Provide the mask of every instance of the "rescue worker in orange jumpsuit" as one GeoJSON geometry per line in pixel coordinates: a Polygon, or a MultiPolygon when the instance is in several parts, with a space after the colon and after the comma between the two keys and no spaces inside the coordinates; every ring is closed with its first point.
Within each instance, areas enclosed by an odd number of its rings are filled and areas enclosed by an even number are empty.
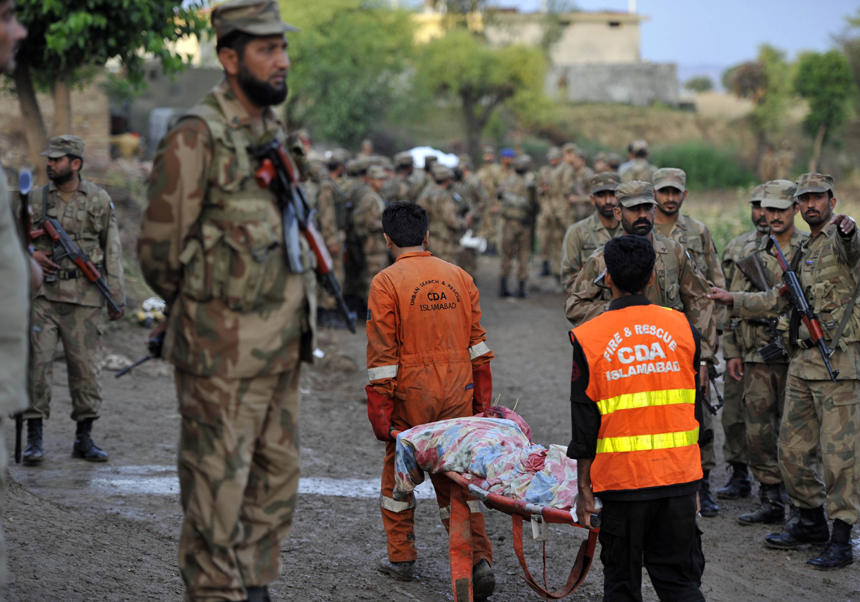
{"type": "Polygon", "coordinates": [[[567,455],[578,460],[578,498],[576,511],[579,524],[591,527],[590,518],[595,511],[595,494],[602,500],[600,540],[604,577],[604,601],[641,601],[642,559],[660,600],[678,602],[705,601],[700,586],[705,563],[696,519],[698,494],[702,477],[699,444],[713,434],[705,433],[700,440],[701,407],[699,400],[700,339],[698,331],[681,312],[651,304],[644,292],[654,277],[655,251],[649,239],[626,235],[609,241],[605,247],[606,281],[613,298],[608,311],[572,330],[573,364],[571,379],[572,438],[567,455]]]}
{"type": "MultiPolygon", "coordinates": [[[[429,240],[429,219],[426,211],[416,203],[397,201],[385,208],[381,219],[385,240],[395,262],[374,277],[370,288],[367,319],[368,414],[377,438],[387,442],[381,489],[381,511],[388,544],[388,556],[380,560],[378,570],[399,580],[409,580],[413,577],[416,554],[414,531],[414,496],[402,501],[393,500],[395,442],[389,433],[436,421],[472,416],[491,404],[492,382],[489,362],[494,356],[486,343],[486,333],[480,324],[481,313],[478,288],[464,270],[425,251],[429,240]]],[[[492,568],[492,552],[479,502],[470,500],[474,598],[481,601],[492,594],[495,584],[492,568]]],[[[431,475],[443,524],[449,528],[451,481],[443,475],[431,475]]]]}

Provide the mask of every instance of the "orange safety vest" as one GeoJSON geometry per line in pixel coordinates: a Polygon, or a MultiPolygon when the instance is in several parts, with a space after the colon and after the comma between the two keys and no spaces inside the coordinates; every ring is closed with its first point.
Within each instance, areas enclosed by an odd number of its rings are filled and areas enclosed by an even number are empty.
{"type": "Polygon", "coordinates": [[[699,424],[695,417],[696,387],[694,366],[695,340],[686,317],[680,312],[652,304],[632,306],[608,312],[572,330],[571,334],[583,349],[589,370],[588,397],[596,402],[601,416],[601,423],[591,475],[594,492],[639,489],[688,483],[703,477],[698,444],[699,424]]]}

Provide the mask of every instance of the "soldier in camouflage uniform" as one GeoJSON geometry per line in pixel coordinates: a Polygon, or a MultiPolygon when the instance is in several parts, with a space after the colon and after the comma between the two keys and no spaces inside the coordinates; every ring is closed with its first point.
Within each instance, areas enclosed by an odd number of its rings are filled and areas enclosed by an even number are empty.
{"type": "Polygon", "coordinates": [[[596,210],[591,216],[570,226],[565,234],[562,248],[561,277],[565,287],[569,290],[579,272],[590,256],[607,242],[623,231],[615,214],[617,204],[615,191],[620,183],[616,172],[605,172],[593,176],[590,185],[591,194],[590,198],[596,210]]]}
{"type": "Polygon", "coordinates": [[[382,232],[382,212],[384,208],[384,202],[379,194],[387,180],[387,175],[382,167],[375,165],[368,168],[365,177],[365,186],[361,187],[356,195],[355,206],[351,215],[351,224],[361,245],[363,261],[358,279],[358,296],[364,306],[366,306],[370,285],[374,276],[389,265],[389,255],[382,232]]]}
{"type": "Polygon", "coordinates": [[[792,148],[790,141],[784,140],[782,143],[781,148],[776,157],[776,174],[778,179],[788,179],[790,178],[795,159],[795,154],[792,148]]]}
{"type": "Polygon", "coordinates": [[[257,185],[254,175],[261,163],[247,148],[272,140],[287,143],[286,129],[271,107],[286,99],[288,63],[284,33],[295,29],[282,22],[276,0],[234,0],[217,6],[212,12],[218,55],[226,76],[163,137],[155,157],[138,247],[143,276],[170,307],[164,355],[174,366],[181,424],[178,466],[184,521],[179,543],[179,566],[189,600],[221,601],[268,600],[267,585],[277,578],[281,567],[281,543],[290,531],[297,497],[300,468],[297,423],[299,400],[300,362],[314,359],[316,310],[314,258],[302,236],[300,270],[292,271],[285,255],[282,215],[274,193],[257,185]]]}
{"type": "Polygon", "coordinates": [[[538,171],[536,179],[538,201],[540,208],[537,227],[537,231],[541,246],[542,269],[539,276],[548,276],[559,273],[557,266],[557,258],[560,254],[559,247],[564,232],[563,225],[556,223],[553,217],[553,190],[554,182],[553,173],[561,161],[562,157],[561,149],[553,146],[548,149],[546,157],[547,165],[542,166],[538,171]]]}
{"type": "Polygon", "coordinates": [[[757,172],[760,180],[766,182],[779,179],[783,179],[778,176],[777,161],[774,148],[772,144],[767,144],[762,154],[759,159],[758,168],[757,172]]]}
{"type": "Polygon", "coordinates": [[[467,226],[466,219],[458,215],[458,208],[451,191],[453,180],[453,171],[446,166],[437,163],[432,169],[433,184],[427,188],[417,202],[421,206],[427,211],[429,218],[430,245],[429,249],[435,256],[448,262],[456,265],[460,252],[459,240],[462,236],[467,226]]]}
{"type": "Polygon", "coordinates": [[[657,167],[649,163],[648,159],[649,155],[649,147],[647,141],[640,139],[632,141],[629,147],[629,153],[631,160],[624,164],[619,169],[619,174],[622,182],[627,182],[636,180],[641,181],[652,182],[653,175],[657,167]]]}
{"type": "MultiPolygon", "coordinates": [[[[337,182],[344,170],[347,153],[344,149],[334,149],[327,159],[327,171],[318,188],[315,215],[318,228],[332,258],[332,268],[339,283],[343,283],[345,278],[343,257],[344,253],[346,216],[345,198],[337,182]]],[[[333,326],[344,326],[334,297],[321,290],[318,302],[318,323],[333,326]]]]}
{"type": "Polygon", "coordinates": [[[394,175],[391,181],[396,188],[394,195],[396,200],[400,200],[417,201],[415,186],[414,169],[414,161],[412,155],[408,152],[400,152],[394,156],[394,175]]]}
{"type": "MultiPolygon", "coordinates": [[[[829,543],[823,553],[807,562],[811,567],[823,570],[840,568],[854,561],[850,541],[851,527],[857,522],[860,503],[857,480],[858,446],[860,442],[860,309],[855,302],[858,291],[857,270],[860,259],[860,240],[854,219],[842,214],[832,215],[837,204],[832,176],[809,172],[797,178],[795,194],[803,217],[812,232],[797,251],[792,261],[808,303],[818,317],[828,347],[832,352],[831,365],[840,372],[833,383],[816,346],[807,344],[809,333],[798,317],[790,321],[789,338],[795,344],[789,364],[784,411],[779,434],[779,468],[791,500],[800,510],[799,520],[789,522],[784,532],[767,536],[766,545],[777,549],[795,549],[808,543],[829,543]],[[823,465],[823,484],[815,468],[815,458],[820,455],[823,465]],[[828,527],[827,516],[834,521],[832,535],[828,527]]],[[[711,297],[721,303],[733,306],[732,315],[743,318],[761,318],[776,317],[790,309],[788,300],[775,288],[762,293],[729,293],[715,288],[711,297]]]]}
{"type": "MultiPolygon", "coordinates": [[[[739,516],[738,523],[745,525],[760,523],[781,523],[785,521],[785,510],[782,498],[782,477],[779,470],[777,453],[780,420],[783,412],[786,382],[788,371],[788,355],[766,361],[760,350],[775,342],[774,331],[779,331],[776,320],[770,325],[764,320],[736,320],[733,327],[725,336],[725,354],[728,364],[726,380],[743,383],[742,410],[749,453],[749,463],[761,486],[760,492],[761,504],[755,511],[739,516]]],[[[761,203],[769,225],[769,233],[775,235],[788,261],[795,256],[808,234],[794,228],[794,218],[799,210],[794,196],[795,186],[792,181],[776,180],[767,183],[761,195],[761,203]]],[[[729,290],[733,292],[760,292],[762,284],[768,289],[780,284],[782,274],[778,262],[766,252],[767,236],[758,236],[749,240],[736,251],[738,259],[755,256],[761,266],[765,282],[753,281],[758,276],[744,264],[733,269],[729,290]],[[745,272],[752,273],[752,280],[745,272]]],[[[782,322],[787,326],[787,318],[782,322]]]]}
{"type": "Polygon", "coordinates": [[[488,240],[488,253],[493,254],[497,253],[497,236],[500,206],[498,196],[500,186],[504,177],[503,171],[499,163],[496,163],[496,157],[494,148],[486,145],[483,156],[483,163],[476,174],[487,192],[489,202],[481,218],[481,228],[478,234],[488,240]]]}
{"type": "MultiPolygon", "coordinates": [[[[455,171],[456,182],[453,188],[454,193],[459,196],[461,205],[458,214],[463,216],[468,229],[472,231],[473,236],[481,227],[481,216],[485,213],[489,200],[485,189],[480,180],[472,171],[473,167],[471,158],[467,155],[460,155],[458,165],[455,171]]],[[[460,250],[457,265],[466,271],[475,280],[477,276],[477,264],[478,250],[474,248],[467,248],[460,246],[460,250]]]]}
{"type": "MultiPolygon", "coordinates": [[[[729,482],[717,491],[717,497],[723,499],[735,499],[749,496],[751,492],[751,484],[748,467],[748,461],[746,423],[744,417],[744,383],[742,378],[737,379],[731,376],[727,367],[723,377],[724,383],[723,395],[724,403],[721,415],[721,422],[725,435],[723,450],[724,456],[732,472],[729,482]]],[[[760,202],[766,185],[762,184],[753,189],[750,201],[751,209],[751,219],[756,229],[732,239],[722,253],[722,267],[727,285],[731,286],[737,269],[736,262],[749,254],[743,254],[746,244],[766,237],[770,230],[760,202]]],[[[733,338],[732,332],[737,320],[732,320],[726,315],[721,326],[724,334],[724,350],[733,338]]],[[[726,350],[727,361],[729,356],[726,350]]]]}
{"type": "Polygon", "coordinates": [[[513,171],[503,183],[501,195],[501,216],[503,221],[502,254],[500,281],[500,297],[514,296],[507,286],[507,281],[515,257],[518,262],[518,278],[519,284],[517,296],[524,298],[528,296],[527,285],[529,261],[531,255],[533,230],[535,223],[535,215],[538,209],[536,195],[534,176],[530,171],[532,158],[528,155],[521,155],[513,162],[513,171]]]}
{"type": "MultiPolygon", "coordinates": [[[[687,196],[686,183],[686,174],[683,170],[675,168],[664,168],[653,171],[652,177],[657,207],[654,227],[661,235],[674,240],[683,246],[711,286],[725,288],[725,281],[716,247],[708,228],[700,221],[680,213],[687,196]]],[[[715,467],[714,444],[710,442],[702,447],[702,468],[704,473],[703,484],[700,494],[703,516],[710,517],[718,514],[719,509],[710,492],[709,473],[715,467]]],[[[718,329],[722,327],[727,312],[720,308],[715,311],[715,319],[718,329]]],[[[708,429],[713,416],[707,411],[704,417],[705,425],[708,429]]],[[[745,448],[745,438],[733,441],[734,445],[745,448]]],[[[744,448],[741,455],[746,458],[746,452],[744,448]]],[[[736,429],[731,434],[737,435],[736,429]]]]}
{"type": "MultiPolygon", "coordinates": [[[[63,341],[72,401],[71,417],[77,424],[73,457],[99,462],[108,461],[107,453],[97,447],[91,436],[93,422],[98,418],[102,400],[99,380],[101,355],[102,311],[106,304],[104,297],[67,256],[60,259],[53,255],[53,244],[46,234],[33,240],[34,256],[46,276],[33,301],[31,320],[30,407],[23,413],[28,422],[28,437],[23,459],[27,465],[41,464],[43,457],[42,447],[43,419],[49,418],[53,368],[53,355],[59,339],[63,341]]],[[[113,301],[123,309],[125,304],[121,245],[114,207],[108,194],[96,185],[80,177],[84,152],[84,141],[77,136],[52,137],[48,150],[41,154],[48,158],[47,173],[51,183],[31,191],[32,221],[38,228],[45,218],[54,218],[88,257],[105,279],[113,301]]],[[[118,320],[124,312],[115,313],[108,307],[109,320],[118,320]]]]}

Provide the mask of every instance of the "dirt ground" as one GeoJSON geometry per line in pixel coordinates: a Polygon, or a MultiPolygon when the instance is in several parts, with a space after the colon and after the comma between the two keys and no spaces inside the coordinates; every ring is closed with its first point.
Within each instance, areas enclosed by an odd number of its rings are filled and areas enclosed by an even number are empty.
{"type": "MultiPolygon", "coordinates": [[[[4,597],[11,601],[181,601],[183,588],[176,566],[177,540],[181,519],[175,461],[179,419],[170,370],[154,361],[119,381],[106,371],[103,378],[104,411],[94,430],[96,441],[111,454],[108,464],[93,465],[70,458],[75,425],[65,417],[70,409],[65,367],[57,361],[54,376],[54,418],[46,424],[46,460],[40,468],[9,467],[4,526],[9,555],[9,584],[4,597]]],[[[326,330],[320,337],[326,359],[303,373],[300,423],[303,472],[302,487],[294,527],[282,551],[284,565],[281,577],[271,586],[272,600],[350,601],[354,600],[443,602],[452,599],[447,562],[447,542],[433,499],[419,500],[416,516],[419,579],[409,583],[393,582],[373,568],[386,547],[378,506],[378,485],[384,445],[374,439],[365,413],[365,335],[326,330]]],[[[479,283],[489,344],[497,356],[493,364],[495,392],[508,407],[519,401],[517,410],[530,423],[536,443],[568,443],[570,435],[568,374],[570,353],[562,294],[546,279],[533,278],[533,296],[526,300],[496,298],[498,260],[482,257],[479,283]]],[[[763,539],[771,527],[739,527],[734,518],[756,506],[755,497],[721,504],[721,516],[701,520],[706,560],[703,588],[707,600],[860,601],[860,576],[854,567],[826,574],[808,569],[803,561],[817,552],[812,549],[783,553],[765,549],[763,539]]],[[[511,544],[510,517],[486,510],[487,529],[495,549],[496,602],[539,600],[523,581],[511,544]]],[[[551,585],[561,586],[585,532],[578,528],[553,526],[547,548],[551,585]]],[[[145,333],[142,329],[113,329],[105,338],[106,351],[133,358],[142,353],[145,333]]],[[[599,559],[574,599],[599,600],[602,595],[602,573],[599,559]]],[[[532,567],[540,573],[540,549],[531,539],[525,543],[532,567]]],[[[715,488],[723,485],[729,475],[720,467],[712,479],[715,488]]],[[[6,445],[11,458],[13,429],[6,421],[6,445]]],[[[646,578],[645,600],[657,600],[646,578]]]]}

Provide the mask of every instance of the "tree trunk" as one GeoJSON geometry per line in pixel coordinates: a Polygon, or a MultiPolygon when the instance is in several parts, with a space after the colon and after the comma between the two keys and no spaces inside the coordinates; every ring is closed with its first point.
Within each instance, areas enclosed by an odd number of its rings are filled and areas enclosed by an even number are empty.
{"type": "Polygon", "coordinates": [[[820,124],[817,134],[814,141],[813,152],[811,159],[810,157],[809,168],[810,172],[817,172],[818,164],[820,160],[823,143],[827,128],[826,124],[820,124]]]}
{"type": "Polygon", "coordinates": [[[466,133],[466,141],[467,151],[473,161],[479,163],[482,156],[481,149],[481,140],[483,125],[476,114],[476,103],[474,98],[467,92],[461,93],[464,122],[466,133]]]}
{"type": "Polygon", "coordinates": [[[53,91],[55,112],[54,125],[54,136],[72,134],[72,128],[71,85],[69,72],[65,72],[55,81],[53,91]]]}
{"type": "Polygon", "coordinates": [[[26,136],[29,148],[30,161],[34,167],[34,184],[43,184],[48,182],[45,173],[45,161],[40,157],[40,153],[47,149],[48,139],[44,123],[33,84],[29,64],[20,60],[14,74],[14,79],[21,112],[23,117],[26,136]]]}

